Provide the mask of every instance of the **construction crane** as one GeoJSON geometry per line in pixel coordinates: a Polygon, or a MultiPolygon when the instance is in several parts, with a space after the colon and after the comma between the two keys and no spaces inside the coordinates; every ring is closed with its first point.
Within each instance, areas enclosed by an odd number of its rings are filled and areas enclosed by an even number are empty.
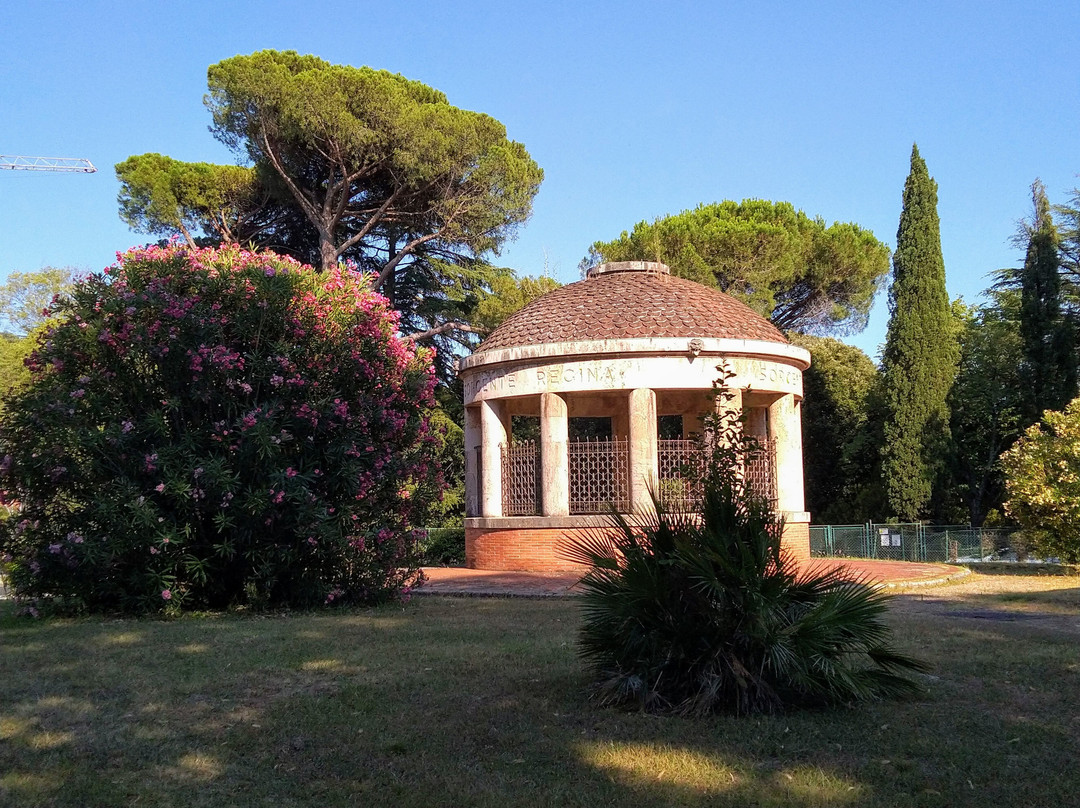
{"type": "Polygon", "coordinates": [[[58,158],[0,155],[0,169],[78,173],[94,173],[97,169],[89,160],[80,158],[58,158]]]}

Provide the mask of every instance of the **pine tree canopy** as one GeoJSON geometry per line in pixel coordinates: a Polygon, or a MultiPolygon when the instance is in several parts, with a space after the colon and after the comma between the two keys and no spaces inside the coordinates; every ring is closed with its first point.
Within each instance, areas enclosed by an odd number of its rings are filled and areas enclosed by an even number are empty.
{"type": "Polygon", "coordinates": [[[583,263],[583,269],[605,261],[645,260],[666,263],[675,275],[715,287],[745,302],[782,329],[806,333],[855,332],[864,329],[871,305],[888,271],[888,248],[871,233],[850,222],[827,225],[821,217],[811,217],[789,203],[747,199],[739,203],[728,200],[639,224],[613,241],[594,243],[583,263]]]}

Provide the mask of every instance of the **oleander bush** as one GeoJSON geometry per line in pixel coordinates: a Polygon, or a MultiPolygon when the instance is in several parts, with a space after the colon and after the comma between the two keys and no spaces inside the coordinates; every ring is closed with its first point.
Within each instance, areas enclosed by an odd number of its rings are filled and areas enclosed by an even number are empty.
{"type": "Polygon", "coordinates": [[[725,414],[708,419],[705,469],[701,476],[703,497],[702,514],[667,508],[655,493],[652,511],[633,520],[614,514],[611,528],[582,534],[568,549],[568,557],[589,567],[582,581],[579,653],[594,677],[594,697],[602,704],[636,706],[644,710],[697,716],[715,713],[747,714],[916,693],[919,687],[903,674],[924,669],[922,664],[891,648],[889,627],[882,620],[889,596],[847,571],[802,569],[780,548],[782,524],[766,502],[754,496],[737,469],[754,444],[743,437],[740,423],[730,408],[720,408],[725,414]]]}
{"type": "Polygon", "coordinates": [[[28,361],[33,380],[9,400],[0,420],[4,498],[19,502],[19,515],[3,523],[0,545],[15,593],[30,607],[151,612],[249,605],[267,607],[373,602],[405,593],[418,574],[411,524],[423,524],[426,506],[440,495],[440,475],[431,455],[439,440],[429,421],[435,381],[430,355],[398,337],[396,315],[358,272],[344,266],[326,274],[272,253],[253,253],[234,247],[195,249],[171,245],[132,250],[103,272],[84,279],[53,310],[54,323],[28,361]]]}

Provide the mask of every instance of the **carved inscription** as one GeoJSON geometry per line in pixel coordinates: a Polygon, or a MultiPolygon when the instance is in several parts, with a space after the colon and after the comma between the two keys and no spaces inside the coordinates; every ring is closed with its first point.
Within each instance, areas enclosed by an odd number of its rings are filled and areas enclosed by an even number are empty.
{"type": "MultiPolygon", "coordinates": [[[[535,395],[545,392],[568,392],[594,390],[614,390],[638,387],[651,387],[656,389],[707,388],[716,377],[716,373],[708,363],[688,363],[682,358],[649,358],[569,361],[539,367],[518,365],[516,369],[480,369],[468,375],[465,387],[467,400],[535,395]]],[[[778,391],[801,391],[802,373],[796,368],[778,363],[737,356],[729,363],[736,374],[731,383],[739,387],[778,391]]]]}
{"type": "Polygon", "coordinates": [[[559,366],[536,369],[537,383],[543,387],[558,387],[564,384],[594,384],[609,387],[615,387],[617,383],[621,383],[625,371],[616,369],[610,365],[598,363],[594,363],[583,366],[559,366]]]}
{"type": "Polygon", "coordinates": [[[775,385],[797,386],[801,384],[801,372],[796,369],[762,362],[752,361],[750,365],[750,378],[752,383],[775,385]]]}
{"type": "Polygon", "coordinates": [[[518,385],[517,372],[506,373],[498,371],[482,371],[470,382],[476,391],[475,395],[503,392],[508,393],[515,390],[518,385]]]}

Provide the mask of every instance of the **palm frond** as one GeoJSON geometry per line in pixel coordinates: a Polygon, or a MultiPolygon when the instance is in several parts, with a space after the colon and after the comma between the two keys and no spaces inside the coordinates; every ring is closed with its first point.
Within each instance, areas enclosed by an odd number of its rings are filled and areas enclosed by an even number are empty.
{"type": "Polygon", "coordinates": [[[631,518],[613,513],[608,526],[581,532],[565,550],[566,558],[589,567],[581,580],[579,654],[595,678],[594,698],[604,705],[632,705],[644,710],[697,716],[720,712],[737,714],[775,712],[789,706],[838,703],[917,695],[920,686],[903,674],[925,671],[927,666],[892,647],[884,616],[891,596],[846,569],[801,569],[779,548],[782,526],[765,503],[750,496],[731,469],[731,455],[714,449],[702,481],[703,501],[700,515],[665,507],[654,492],[653,507],[631,518]]]}

